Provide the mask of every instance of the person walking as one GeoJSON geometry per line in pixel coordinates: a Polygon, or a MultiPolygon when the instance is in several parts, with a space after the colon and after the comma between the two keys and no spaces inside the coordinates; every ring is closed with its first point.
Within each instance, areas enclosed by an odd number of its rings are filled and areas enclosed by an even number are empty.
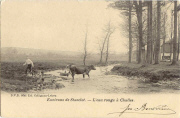
{"type": "Polygon", "coordinates": [[[24,66],[27,65],[27,67],[25,71],[26,75],[28,71],[29,70],[32,74],[32,69],[34,66],[33,62],[27,57],[27,58],[24,64],[23,63],[24,66]]]}

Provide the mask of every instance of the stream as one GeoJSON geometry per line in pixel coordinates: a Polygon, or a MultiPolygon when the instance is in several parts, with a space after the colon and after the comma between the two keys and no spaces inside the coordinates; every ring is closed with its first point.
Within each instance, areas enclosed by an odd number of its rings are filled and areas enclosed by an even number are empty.
{"type": "Polygon", "coordinates": [[[97,67],[96,66],[96,70],[92,70],[90,73],[90,78],[86,75],[84,79],[81,73],[81,75],[75,75],[75,79],[74,82],[71,82],[72,77],[71,76],[67,77],[62,77],[60,76],[60,72],[65,72],[65,70],[59,70],[51,71],[44,73],[47,74],[52,75],[56,77],[57,78],[53,79],[57,81],[57,83],[62,83],[65,87],[61,89],[55,90],[48,90],[48,92],[68,93],[93,93],[97,94],[106,93],[104,94],[112,93],[110,94],[117,93],[122,93],[127,94],[132,93],[136,94],[137,93],[143,94],[150,93],[180,93],[180,86],[177,81],[160,81],[156,83],[151,83],[153,82],[146,81],[146,78],[130,77],[123,76],[115,74],[105,74],[108,72],[112,69],[114,65],[109,65],[111,66],[97,67]]]}

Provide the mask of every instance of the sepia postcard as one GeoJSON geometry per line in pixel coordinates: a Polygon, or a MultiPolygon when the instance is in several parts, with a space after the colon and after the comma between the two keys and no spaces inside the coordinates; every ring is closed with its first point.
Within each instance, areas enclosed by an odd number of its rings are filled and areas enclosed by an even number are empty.
{"type": "Polygon", "coordinates": [[[85,0],[1,0],[0,5],[1,9],[0,19],[1,31],[0,29],[1,44],[1,48],[0,52],[1,56],[1,70],[0,85],[1,89],[0,100],[0,116],[3,118],[50,118],[84,118],[88,117],[107,118],[115,117],[126,118],[180,118],[180,47],[180,1],[176,0],[85,0]]]}

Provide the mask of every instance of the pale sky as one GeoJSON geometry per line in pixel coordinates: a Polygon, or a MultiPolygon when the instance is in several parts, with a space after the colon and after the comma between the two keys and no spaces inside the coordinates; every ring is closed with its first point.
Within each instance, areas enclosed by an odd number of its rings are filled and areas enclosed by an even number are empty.
{"type": "Polygon", "coordinates": [[[110,20],[116,29],[113,35],[112,34],[110,45],[111,45],[110,50],[113,52],[127,52],[127,48],[124,44],[129,40],[123,37],[121,32],[120,23],[123,23],[122,18],[119,11],[111,8],[106,8],[109,2],[103,1],[77,1],[73,0],[65,1],[51,0],[53,1],[43,0],[29,0],[25,1],[21,0],[7,0],[2,3],[1,10],[1,20],[2,18],[1,27],[2,32],[1,37],[2,40],[1,45],[3,47],[20,47],[24,48],[45,49],[51,50],[70,51],[82,51],[83,47],[83,42],[85,35],[86,28],[86,24],[88,24],[88,50],[91,52],[99,52],[98,41],[105,35],[102,30],[108,22],[110,20]]]}

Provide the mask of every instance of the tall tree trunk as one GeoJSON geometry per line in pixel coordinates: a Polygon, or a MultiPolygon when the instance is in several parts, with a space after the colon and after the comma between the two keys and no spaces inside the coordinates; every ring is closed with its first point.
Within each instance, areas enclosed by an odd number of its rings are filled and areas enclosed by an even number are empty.
{"type": "Polygon", "coordinates": [[[177,51],[177,1],[174,1],[174,32],[173,45],[173,58],[172,65],[175,65],[177,62],[177,55],[176,57],[177,51]]]}
{"type": "Polygon", "coordinates": [[[180,16],[178,16],[178,49],[177,53],[178,51],[177,56],[177,62],[179,59],[179,49],[180,37],[180,16]]]}
{"type": "Polygon", "coordinates": [[[85,66],[86,64],[86,56],[84,56],[83,63],[85,66]]]}
{"type": "Polygon", "coordinates": [[[86,61],[87,53],[87,29],[86,31],[84,44],[84,53],[83,64],[86,65],[86,61]]]}
{"type": "Polygon", "coordinates": [[[149,5],[149,31],[150,29],[149,33],[150,32],[149,36],[150,42],[150,48],[151,46],[150,51],[151,49],[150,53],[151,51],[150,56],[150,63],[152,63],[153,57],[153,45],[152,32],[152,1],[148,1],[150,2],[149,5]]]}
{"type": "Polygon", "coordinates": [[[148,1],[148,7],[147,20],[147,28],[148,26],[147,31],[147,55],[146,60],[147,58],[147,63],[150,63],[151,55],[151,45],[150,32],[150,2],[152,1],[148,1]]]}
{"type": "Polygon", "coordinates": [[[131,63],[132,53],[132,38],[131,31],[132,33],[131,28],[131,12],[132,10],[131,1],[129,1],[129,63],[131,63]]]}
{"type": "Polygon", "coordinates": [[[161,18],[161,7],[160,9],[161,5],[161,2],[159,1],[157,1],[157,36],[155,50],[156,48],[155,57],[155,64],[159,64],[159,59],[160,45],[160,41],[161,27],[161,20],[160,22],[161,18]]]}
{"type": "Polygon", "coordinates": [[[138,59],[138,63],[141,63],[142,59],[142,42],[143,38],[142,29],[142,1],[139,1],[138,10],[135,11],[139,13],[137,13],[138,21],[138,26],[139,40],[139,46],[138,59]]]}
{"type": "Polygon", "coordinates": [[[103,51],[101,51],[100,54],[100,60],[99,62],[101,65],[102,61],[103,51]]]}
{"type": "Polygon", "coordinates": [[[137,0],[133,1],[136,9],[136,12],[138,24],[138,35],[139,33],[138,42],[138,63],[141,63],[142,49],[142,41],[143,37],[142,30],[142,1],[140,0],[138,5],[138,2],[136,1],[137,0]]]}
{"type": "Polygon", "coordinates": [[[131,63],[132,53],[132,36],[131,31],[132,33],[131,28],[131,12],[132,10],[131,1],[129,1],[129,63],[131,63]]]}
{"type": "Polygon", "coordinates": [[[105,63],[107,64],[108,63],[109,53],[109,38],[107,41],[107,47],[106,54],[106,58],[105,63]]]}
{"type": "Polygon", "coordinates": [[[170,46],[170,63],[172,60],[172,41],[173,39],[171,35],[171,40],[169,44],[170,46]]]}
{"type": "Polygon", "coordinates": [[[172,56],[172,47],[173,35],[173,10],[171,13],[171,35],[170,48],[170,61],[172,61],[172,58],[171,60],[172,56]]]}
{"type": "Polygon", "coordinates": [[[153,18],[154,16],[153,20],[154,18],[153,24],[154,22],[153,27],[153,36],[152,34],[153,38],[153,48],[152,51],[153,49],[152,54],[152,58],[154,63],[155,57],[156,47],[155,49],[156,45],[157,33],[157,7],[155,7],[153,13],[153,18]]]}
{"type": "Polygon", "coordinates": [[[139,41],[137,37],[136,48],[136,60],[138,63],[139,51],[139,41]]]}
{"type": "Polygon", "coordinates": [[[166,33],[166,13],[164,13],[164,28],[163,26],[164,31],[163,44],[163,48],[162,46],[163,50],[163,58],[161,59],[164,59],[165,53],[164,55],[165,51],[165,45],[166,33]]]}

